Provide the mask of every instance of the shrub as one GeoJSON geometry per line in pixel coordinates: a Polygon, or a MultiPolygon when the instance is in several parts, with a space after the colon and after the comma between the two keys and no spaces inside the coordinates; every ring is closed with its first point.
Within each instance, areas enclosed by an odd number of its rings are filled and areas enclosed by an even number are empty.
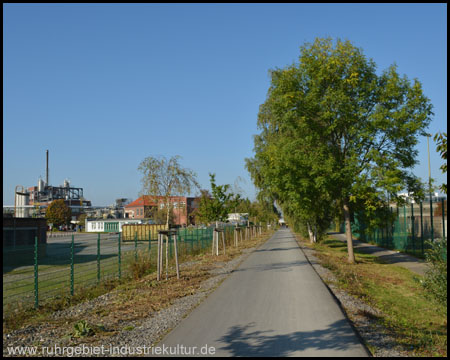
{"type": "Polygon", "coordinates": [[[427,293],[433,297],[446,307],[447,307],[447,238],[442,239],[437,239],[433,242],[429,242],[431,247],[426,254],[426,260],[429,266],[429,268],[425,274],[425,278],[422,284],[427,291],[427,293]]]}
{"type": "Polygon", "coordinates": [[[84,320],[81,320],[74,324],[74,329],[73,336],[76,337],[83,337],[90,336],[94,335],[94,332],[91,326],[84,320]]]}
{"type": "Polygon", "coordinates": [[[151,272],[152,268],[152,265],[149,257],[142,254],[139,254],[137,261],[133,259],[133,260],[130,265],[130,269],[134,279],[136,280],[141,278],[151,272]]]}

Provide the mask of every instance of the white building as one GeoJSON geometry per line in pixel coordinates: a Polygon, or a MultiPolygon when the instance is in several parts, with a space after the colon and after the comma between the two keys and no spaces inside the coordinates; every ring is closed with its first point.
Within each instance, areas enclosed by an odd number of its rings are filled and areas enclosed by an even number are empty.
{"type": "Polygon", "coordinates": [[[86,219],[85,228],[85,232],[122,232],[122,226],[126,224],[141,224],[142,222],[141,220],[125,219],[91,219],[93,220],[86,219]]]}
{"type": "MultiPolygon", "coordinates": [[[[435,192],[432,195],[432,202],[435,203],[440,202],[442,199],[445,200],[448,198],[444,195],[439,195],[439,193],[435,192]]],[[[399,193],[398,196],[402,197],[409,203],[410,203],[414,204],[415,202],[412,196],[412,194],[408,193],[404,192],[406,193],[399,193]]],[[[429,193],[425,193],[425,197],[423,201],[425,202],[429,202],[430,200],[430,195],[429,193]]]]}
{"type": "Polygon", "coordinates": [[[247,224],[248,218],[249,213],[229,213],[228,216],[227,221],[234,224],[245,225],[247,224]]]}

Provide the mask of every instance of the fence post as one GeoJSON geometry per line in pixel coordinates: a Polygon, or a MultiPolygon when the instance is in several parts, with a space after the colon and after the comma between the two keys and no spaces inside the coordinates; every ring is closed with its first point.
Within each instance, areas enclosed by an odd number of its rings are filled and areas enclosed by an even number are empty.
{"type": "Polygon", "coordinates": [[[393,243],[394,233],[394,229],[395,223],[393,214],[393,207],[391,206],[389,206],[389,218],[387,223],[388,225],[388,239],[387,244],[389,244],[393,243]]]}
{"type": "Polygon", "coordinates": [[[135,240],[134,238],[135,242],[134,240],[135,246],[135,260],[137,263],[137,231],[135,231],[135,240]]]}
{"type": "MultiPolygon", "coordinates": [[[[166,236],[165,254],[165,258],[166,272],[166,280],[168,280],[168,271],[169,255],[168,257],[169,252],[168,252],[170,244],[169,243],[169,231],[166,236]]],[[[168,229],[167,229],[168,231],[170,230],[168,229]]]]}
{"type": "Polygon", "coordinates": [[[151,247],[151,232],[149,229],[149,243],[148,247],[149,255],[150,257],[151,247]]]}
{"type": "Polygon", "coordinates": [[[411,205],[411,217],[412,235],[412,240],[413,252],[415,255],[415,234],[414,236],[415,228],[415,224],[414,211],[414,207],[412,202],[411,205]]]}
{"type": "MultiPolygon", "coordinates": [[[[201,248],[203,249],[204,230],[202,227],[201,232],[201,248]]],[[[198,248],[200,244],[197,244],[198,248]]]]}
{"type": "Polygon", "coordinates": [[[442,209],[442,219],[443,235],[443,239],[445,239],[445,213],[444,204],[444,200],[442,197],[441,201],[442,209]]]}
{"type": "Polygon", "coordinates": [[[161,235],[158,231],[157,244],[157,281],[160,281],[160,256],[161,250],[160,252],[161,242],[161,235]]]}
{"type": "Polygon", "coordinates": [[[100,282],[100,233],[98,233],[97,246],[97,282],[100,282]]]}
{"type": "MultiPolygon", "coordinates": [[[[200,230],[197,224],[197,245],[199,244],[199,230],[200,230]]],[[[191,243],[191,252],[193,252],[193,240],[191,243]]]]}
{"type": "Polygon", "coordinates": [[[408,240],[407,227],[406,210],[406,203],[404,206],[403,216],[404,214],[404,249],[403,249],[404,251],[407,247],[408,240]]]}
{"type": "Polygon", "coordinates": [[[34,288],[35,302],[34,307],[37,309],[39,305],[38,304],[38,238],[36,235],[35,237],[34,262],[34,288]]]}
{"type": "Polygon", "coordinates": [[[225,247],[226,249],[225,236],[225,231],[222,232],[222,237],[223,247],[224,255],[226,254],[226,250],[225,247]]]}
{"type": "Polygon", "coordinates": [[[121,278],[121,234],[119,231],[118,242],[118,276],[120,280],[121,278]]]}
{"type": "MultiPolygon", "coordinates": [[[[401,238],[401,228],[400,223],[399,208],[397,204],[396,208],[397,216],[396,221],[396,225],[399,225],[397,226],[396,226],[398,230],[397,235],[397,241],[398,239],[399,235],[401,238]]],[[[396,243],[395,238],[394,236],[393,248],[395,248],[397,242],[396,243]]]]}
{"type": "Polygon", "coordinates": [[[72,233],[71,251],[71,264],[70,268],[71,272],[70,279],[70,292],[72,297],[74,294],[74,236],[72,233]]]}
{"type": "Polygon", "coordinates": [[[176,232],[172,235],[173,237],[174,245],[175,259],[176,263],[176,267],[177,279],[180,279],[179,267],[178,258],[177,243],[177,239],[178,233],[176,232]]]}
{"type": "Polygon", "coordinates": [[[430,191],[430,216],[431,234],[431,241],[434,242],[434,232],[433,215],[433,211],[432,204],[433,206],[432,199],[432,195],[430,191]]]}
{"type": "Polygon", "coordinates": [[[420,205],[420,214],[421,232],[421,250],[423,256],[424,254],[424,235],[423,218],[423,203],[421,200],[420,205]]]}

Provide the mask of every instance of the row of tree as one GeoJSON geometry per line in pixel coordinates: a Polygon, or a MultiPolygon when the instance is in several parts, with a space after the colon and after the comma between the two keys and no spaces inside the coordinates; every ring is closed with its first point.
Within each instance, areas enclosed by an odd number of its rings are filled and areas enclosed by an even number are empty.
{"type": "Polygon", "coordinates": [[[162,210],[165,215],[165,222],[168,227],[171,223],[171,213],[172,205],[170,201],[171,196],[183,195],[191,193],[195,190],[199,190],[201,195],[199,206],[194,213],[196,223],[203,223],[208,224],[216,222],[223,222],[227,220],[229,214],[234,212],[243,213],[248,213],[254,222],[271,222],[277,220],[278,215],[274,210],[273,205],[263,201],[250,202],[250,200],[242,198],[238,192],[232,190],[231,185],[227,184],[221,185],[216,184],[215,174],[209,174],[210,178],[211,192],[201,188],[197,180],[195,172],[189,169],[182,167],[179,161],[181,156],[175,156],[168,159],[163,156],[149,156],[140,163],[138,170],[142,172],[142,188],[141,195],[148,195],[158,197],[162,197],[165,205],[162,210]]]}
{"type": "Polygon", "coordinates": [[[287,67],[270,71],[271,83],[266,100],[260,107],[257,124],[260,131],[254,138],[255,157],[246,160],[246,165],[257,188],[266,198],[277,199],[287,220],[315,241],[325,232],[333,218],[344,217],[348,249],[348,261],[354,263],[354,258],[351,234],[351,212],[359,208],[364,210],[366,214],[375,214],[385,207],[387,201],[401,201],[397,194],[404,189],[418,198],[424,195],[424,184],[410,171],[417,163],[417,145],[419,136],[426,136],[425,131],[433,114],[431,102],[423,93],[421,84],[417,79],[411,80],[399,74],[394,64],[378,75],[374,60],[366,58],[362,50],[348,41],[325,39],[316,39],[313,44],[307,43],[300,48],[299,62],[287,67]]]}
{"type": "Polygon", "coordinates": [[[247,198],[242,198],[240,194],[232,192],[230,184],[220,185],[216,185],[215,178],[215,174],[210,174],[211,192],[203,190],[199,206],[195,213],[197,220],[202,223],[212,223],[216,221],[226,222],[230,213],[248,214],[248,221],[255,223],[269,223],[276,222],[280,216],[273,204],[261,201],[256,201],[252,202],[247,198]]]}
{"type": "MultiPolygon", "coordinates": [[[[151,156],[144,159],[137,168],[143,173],[142,182],[142,195],[148,195],[163,198],[164,207],[153,208],[146,212],[145,216],[153,219],[158,223],[164,223],[169,226],[174,223],[173,205],[169,197],[188,194],[197,189],[201,194],[199,206],[193,213],[197,223],[209,224],[217,221],[226,222],[230,213],[247,213],[250,221],[267,223],[277,221],[279,215],[273,205],[267,202],[257,201],[252,202],[248,199],[243,197],[237,192],[233,191],[230,184],[216,185],[215,174],[210,174],[211,192],[200,188],[194,172],[181,166],[179,156],[175,156],[168,159],[162,156],[156,157],[151,156]]],[[[71,211],[62,199],[51,202],[46,212],[47,223],[52,223],[55,227],[69,224],[71,220],[71,211]]],[[[82,214],[79,219],[83,223],[87,215],[82,214]]]]}

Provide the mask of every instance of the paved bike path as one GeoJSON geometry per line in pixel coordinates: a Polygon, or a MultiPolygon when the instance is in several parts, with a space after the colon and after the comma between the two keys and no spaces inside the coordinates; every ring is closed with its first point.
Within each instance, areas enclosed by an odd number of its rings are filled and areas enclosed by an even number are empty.
{"type": "Polygon", "coordinates": [[[268,241],[256,250],[199,306],[156,346],[174,348],[183,346],[192,350],[195,345],[195,355],[202,355],[198,351],[206,346],[214,347],[216,356],[369,356],[339,307],[336,301],[306,259],[289,229],[277,231],[268,241]]]}
{"type": "MultiPolygon", "coordinates": [[[[375,245],[362,242],[358,240],[352,239],[354,249],[360,250],[362,252],[376,256],[381,259],[387,263],[397,265],[405,268],[417,274],[424,276],[427,270],[428,270],[428,266],[426,262],[422,260],[412,256],[402,253],[398,251],[386,249],[375,245]]],[[[328,234],[333,238],[345,242],[346,242],[346,233],[337,233],[333,232],[328,234]]]]}

